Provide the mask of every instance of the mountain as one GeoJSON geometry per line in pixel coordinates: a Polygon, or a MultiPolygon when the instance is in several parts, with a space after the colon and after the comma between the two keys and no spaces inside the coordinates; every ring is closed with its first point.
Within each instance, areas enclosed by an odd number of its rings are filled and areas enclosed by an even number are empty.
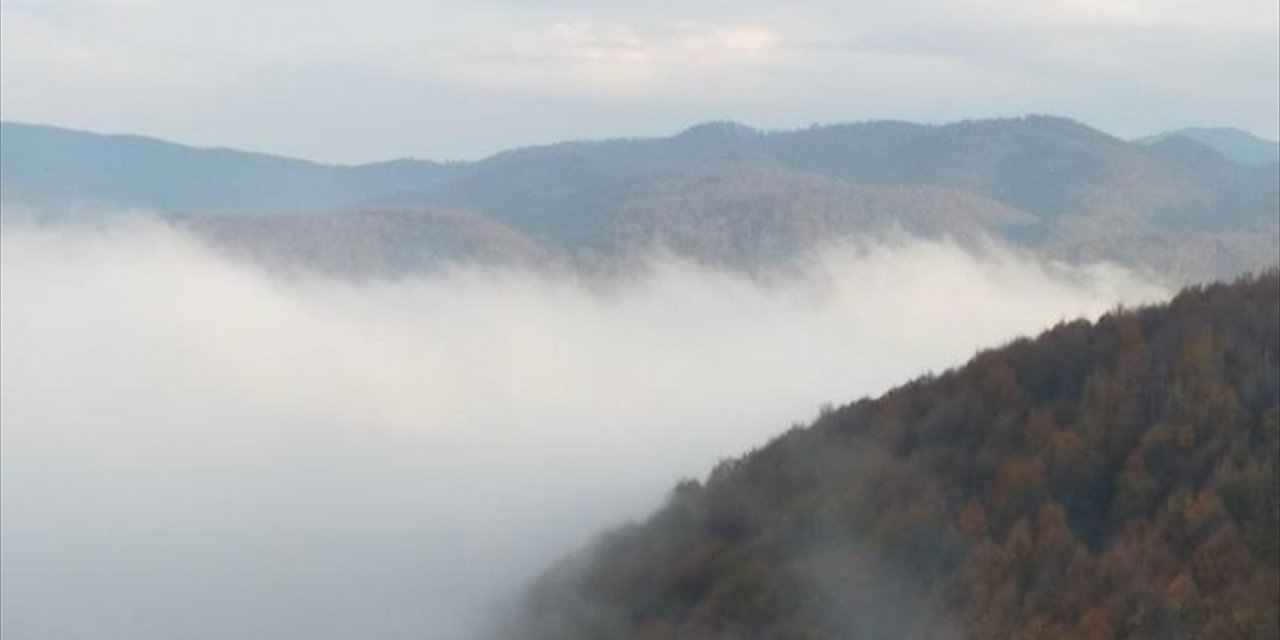
{"type": "Polygon", "coordinates": [[[1224,127],[1193,127],[1153,135],[1138,139],[1138,143],[1148,145],[1173,138],[1184,138],[1205,145],[1233,162],[1260,165],[1280,163],[1280,142],[1263,139],[1240,129],[1224,127]]]}
{"type": "MultiPolygon", "coordinates": [[[[1200,217],[1203,225],[1213,227],[1225,217],[1262,225],[1272,221],[1274,210],[1220,200],[1219,182],[1256,173],[1249,168],[1224,166],[1206,175],[1140,145],[1134,145],[1066,119],[1036,116],[931,126],[894,122],[872,122],[785,132],[759,132],[727,123],[701,125],[669,138],[561,144],[509,152],[481,161],[466,178],[400,197],[410,201],[443,202],[487,212],[518,227],[540,224],[539,232],[554,234],[589,225],[619,185],[632,185],[659,173],[728,166],[799,171],[862,185],[948,188],[984,197],[1031,214],[1048,226],[1063,218],[1084,218],[1126,227],[1165,226],[1171,218],[1200,217]]],[[[1270,176],[1270,182],[1255,185],[1248,177],[1236,180],[1262,203],[1280,207],[1269,200],[1280,177],[1270,176]]]]}
{"type": "Polygon", "coordinates": [[[790,431],[745,456],[720,463],[703,482],[688,480],[677,485],[664,506],[645,521],[618,528],[544,575],[529,593],[524,619],[507,636],[528,639],[666,639],[769,640],[867,638],[1275,638],[1280,632],[1280,277],[1275,270],[1258,277],[1186,290],[1165,306],[1111,313],[1094,323],[1077,320],[977,356],[964,367],[919,379],[877,398],[823,411],[814,423],[790,431]]]}
{"type": "MultiPolygon", "coordinates": [[[[0,178],[4,202],[43,205],[62,199],[104,201],[168,213],[257,216],[257,227],[279,224],[295,232],[306,224],[274,219],[286,213],[354,214],[363,211],[446,211],[482,217],[565,258],[587,264],[610,262],[660,245],[697,260],[751,269],[778,264],[819,243],[901,230],[913,234],[1000,238],[1055,258],[1087,255],[1160,271],[1176,279],[1204,280],[1270,264],[1280,247],[1280,173],[1272,166],[1241,165],[1185,137],[1147,145],[1126,142],[1066,118],[1029,117],[931,125],[881,121],[767,132],[730,122],[703,123],[670,137],[571,142],[506,151],[476,162],[447,164],[407,161],[343,167],[226,150],[197,149],[130,136],[108,136],[5,123],[0,178]]],[[[316,234],[328,233],[328,218],[318,218],[316,234]]]]}
{"type": "Polygon", "coordinates": [[[643,252],[657,245],[706,262],[737,267],[767,266],[793,257],[816,244],[853,235],[905,231],[913,234],[967,236],[983,231],[1000,234],[1035,224],[1035,217],[979,195],[941,187],[901,187],[857,184],[817,174],[752,163],[691,163],[685,166],[631,168],[606,177],[617,165],[612,159],[539,158],[526,165],[496,169],[480,168],[467,180],[442,186],[433,196],[378,202],[378,206],[446,206],[480,212],[568,254],[618,258],[643,252]]]}
{"type": "Polygon", "coordinates": [[[547,264],[552,254],[527,236],[487,218],[467,212],[440,210],[390,210],[279,216],[266,215],[192,216],[173,217],[173,222],[210,242],[215,249],[277,268],[317,270],[332,275],[363,277],[392,277],[407,273],[420,273],[462,263],[482,262],[486,264],[527,265],[547,264]]]}
{"type": "Polygon", "coordinates": [[[678,238],[679,249],[694,247],[696,257],[718,259],[730,248],[742,249],[730,263],[775,258],[777,248],[792,247],[797,228],[829,240],[856,230],[869,230],[850,221],[883,220],[884,208],[847,195],[892,188],[906,204],[890,216],[901,228],[919,227],[921,211],[936,214],[923,226],[952,235],[987,233],[1057,257],[1088,253],[1142,267],[1168,264],[1160,246],[1207,248],[1230,246],[1228,262],[1204,261],[1168,272],[1190,280],[1237,272],[1237,263],[1256,268],[1270,264],[1280,245],[1280,173],[1224,161],[1198,163],[1165,148],[1131,144],[1067,119],[1034,116],[929,126],[897,122],[872,122],[785,132],[761,132],[733,123],[710,123],[667,138],[568,143],[506,152],[480,162],[462,179],[373,201],[380,205],[437,205],[483,212],[548,244],[570,251],[601,246],[616,252],[618,237],[678,238]],[[655,215],[636,220],[635,212],[653,212],[653,203],[661,203],[663,228],[635,233],[634,228],[654,225],[655,215]],[[745,176],[736,195],[724,193],[725,176],[745,176]],[[1113,253],[1107,239],[1119,235],[1136,241],[1113,253]],[[964,210],[940,230],[935,216],[964,210]],[[770,195],[779,191],[804,195],[788,202],[770,195]],[[809,207],[805,202],[842,203],[841,207],[809,207]],[[734,202],[733,206],[707,207],[708,201],[734,202]],[[713,247],[711,254],[697,252],[696,247],[713,247]],[[754,188],[752,184],[777,185],[775,189],[754,188]],[[971,215],[981,206],[987,214],[971,215]]]}
{"type": "Polygon", "coordinates": [[[611,202],[609,223],[598,241],[602,252],[612,255],[656,245],[713,263],[747,268],[781,262],[827,240],[860,235],[881,235],[901,232],[920,237],[969,237],[981,232],[1009,235],[1036,222],[1033,216],[978,195],[942,187],[900,187],[855,184],[820,175],[784,169],[742,166],[674,172],[618,191],[611,202]]]}
{"type": "Polygon", "coordinates": [[[95,203],[163,212],[230,214],[325,210],[377,194],[434,183],[453,175],[455,167],[417,160],[400,160],[355,166],[334,166],[281,157],[226,149],[202,149],[133,135],[103,135],[39,125],[0,122],[0,191],[6,201],[95,203]]]}

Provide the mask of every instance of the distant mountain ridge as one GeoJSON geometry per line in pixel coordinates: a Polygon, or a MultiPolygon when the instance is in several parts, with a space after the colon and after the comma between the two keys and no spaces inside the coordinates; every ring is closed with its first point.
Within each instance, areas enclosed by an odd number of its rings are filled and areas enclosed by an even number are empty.
{"type": "Polygon", "coordinates": [[[1197,142],[1210,148],[1231,161],[1247,164],[1263,164],[1280,163],[1280,142],[1264,139],[1241,129],[1226,127],[1191,127],[1140,138],[1135,142],[1149,145],[1173,138],[1183,138],[1197,142]]]}
{"type": "MultiPolygon", "coordinates": [[[[1182,137],[1148,145],[1130,143],[1066,118],[1031,116],[929,125],[882,121],[767,132],[730,122],[702,123],[670,137],[571,142],[509,150],[475,162],[443,164],[415,160],[339,167],[231,150],[199,149],[131,136],[105,136],[5,122],[0,155],[0,196],[7,202],[47,204],[78,199],[162,212],[217,217],[253,215],[259,228],[281,214],[335,215],[365,211],[447,211],[487,218],[490,232],[509,238],[518,235],[551,252],[596,263],[662,246],[697,260],[739,267],[769,266],[819,243],[900,229],[917,235],[1002,238],[1054,257],[1088,255],[1198,278],[1226,275],[1270,263],[1280,242],[1280,175],[1270,166],[1239,164],[1182,137]],[[1183,260],[1184,251],[1223,258],[1183,260]]],[[[289,221],[289,232],[265,235],[326,248],[334,228],[320,216],[314,227],[289,221]]],[[[413,224],[424,255],[454,244],[425,242],[431,233],[421,226],[446,219],[420,215],[413,224]]],[[[404,242],[393,243],[382,226],[360,237],[386,239],[387,252],[404,253],[404,242]]]]}
{"type": "Polygon", "coordinates": [[[50,201],[73,199],[166,212],[226,214],[233,213],[280,213],[330,209],[339,204],[398,189],[423,186],[444,179],[452,172],[449,166],[420,160],[398,160],[362,165],[325,165],[303,160],[223,148],[198,148],[135,135],[108,135],[67,130],[49,126],[0,122],[0,189],[6,192],[6,198],[50,201]]]}
{"type": "MultiPolygon", "coordinates": [[[[1007,229],[960,223],[944,231],[958,235],[980,231],[1026,243],[1058,255],[1070,255],[1119,232],[1153,248],[1166,244],[1168,234],[1179,234],[1181,244],[1194,243],[1192,236],[1215,245],[1224,241],[1220,234],[1255,231],[1273,237],[1280,205],[1280,178],[1273,172],[1225,161],[1210,167],[1194,166],[1146,146],[1129,143],[1064,118],[1032,117],[930,126],[898,122],[875,122],[766,133],[734,123],[708,123],[668,138],[630,139],[564,143],[505,152],[480,162],[462,179],[376,201],[380,205],[408,206],[430,204],[479,210],[550,244],[576,248],[612,237],[618,225],[634,227],[632,199],[654,200],[647,190],[661,185],[669,211],[664,228],[651,236],[689,236],[688,224],[705,226],[705,190],[716,183],[687,182],[683,195],[669,193],[671,174],[721,175],[725,172],[752,173],[769,183],[805,182],[789,189],[820,200],[838,200],[839,183],[862,187],[929,188],[985,199],[989,208],[1019,209],[1032,222],[1007,229]],[[830,180],[824,196],[815,195],[818,176],[830,180]],[[700,214],[686,217],[685,204],[700,214]]],[[[810,216],[804,205],[757,200],[748,209],[774,208],[767,218],[790,223],[810,216]]],[[[734,262],[755,258],[750,246],[767,246],[775,235],[787,236],[784,227],[751,225],[759,235],[734,262]]],[[[741,208],[723,208],[714,225],[732,236],[747,217],[741,208]]],[[[935,192],[918,200],[935,210],[967,209],[935,192]]],[[[924,207],[907,206],[895,222],[906,228],[920,226],[912,212],[924,207]]],[[[848,200],[850,210],[840,220],[872,218],[848,200]]],[[[1271,259],[1243,246],[1250,254],[1241,261],[1255,266],[1271,259]]],[[[736,244],[724,238],[711,238],[704,244],[723,246],[736,244]]],[[[826,230],[838,234],[839,222],[826,230]]]]}

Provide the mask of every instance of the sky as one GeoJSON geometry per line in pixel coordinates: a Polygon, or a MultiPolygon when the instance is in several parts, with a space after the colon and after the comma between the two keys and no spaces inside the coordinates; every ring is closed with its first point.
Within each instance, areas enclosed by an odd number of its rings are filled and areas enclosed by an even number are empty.
{"type": "Polygon", "coordinates": [[[810,0],[783,3],[752,0],[655,0],[647,2],[556,0],[534,3],[498,0],[0,0],[0,118],[99,131],[140,133],[198,145],[230,146],[334,162],[358,162],[397,157],[468,160],[511,147],[569,139],[670,134],[698,122],[728,118],[771,130],[876,118],[934,122],[1040,113],[1069,116],[1125,138],[1186,126],[1237,126],[1272,139],[1280,137],[1280,4],[1272,0],[810,0]]]}

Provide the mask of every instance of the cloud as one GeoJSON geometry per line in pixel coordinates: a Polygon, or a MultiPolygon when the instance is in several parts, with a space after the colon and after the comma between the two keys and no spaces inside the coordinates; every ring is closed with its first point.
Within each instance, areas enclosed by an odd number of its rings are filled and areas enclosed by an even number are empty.
{"type": "Polygon", "coordinates": [[[1079,314],[1096,315],[1117,302],[1159,298],[1163,290],[1119,270],[1042,265],[997,249],[980,258],[953,244],[909,241],[832,247],[795,272],[754,279],[666,259],[630,276],[600,280],[564,273],[466,268],[433,277],[361,284],[273,274],[223,258],[163,225],[120,223],[101,229],[6,227],[0,235],[0,439],[0,627],[5,637],[51,636],[228,638],[475,637],[500,604],[548,563],[606,525],[644,514],[678,477],[701,475],[723,456],[739,453],[813,414],[819,405],[874,394],[923,371],[960,363],[977,349],[1079,314]]]}
{"type": "Polygon", "coordinates": [[[562,20],[509,34],[494,50],[467,53],[426,73],[441,73],[462,83],[495,88],[517,88],[542,93],[568,93],[573,95],[632,98],[691,87],[709,81],[718,86],[749,83],[751,73],[780,62],[782,35],[770,27],[745,23],[707,24],[687,20],[663,24],[602,23],[589,19],[562,20]]]}

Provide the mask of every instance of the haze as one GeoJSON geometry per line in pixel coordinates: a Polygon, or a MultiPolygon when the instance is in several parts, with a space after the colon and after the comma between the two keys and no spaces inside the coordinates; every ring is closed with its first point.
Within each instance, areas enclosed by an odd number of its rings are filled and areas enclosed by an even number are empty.
{"type": "Polygon", "coordinates": [[[791,269],[754,278],[656,256],[638,274],[606,278],[562,272],[460,267],[436,276],[366,282],[277,274],[229,259],[159,223],[135,219],[92,228],[7,226],[0,238],[0,357],[3,581],[0,630],[6,638],[481,638],[530,578],[600,529],[646,513],[681,476],[702,476],[719,458],[760,444],[830,402],[842,403],[966,359],[978,348],[1037,331],[1056,321],[1165,296],[1163,286],[1111,267],[1045,265],[992,245],[979,255],[952,243],[897,239],[832,246],[791,269]]]}

